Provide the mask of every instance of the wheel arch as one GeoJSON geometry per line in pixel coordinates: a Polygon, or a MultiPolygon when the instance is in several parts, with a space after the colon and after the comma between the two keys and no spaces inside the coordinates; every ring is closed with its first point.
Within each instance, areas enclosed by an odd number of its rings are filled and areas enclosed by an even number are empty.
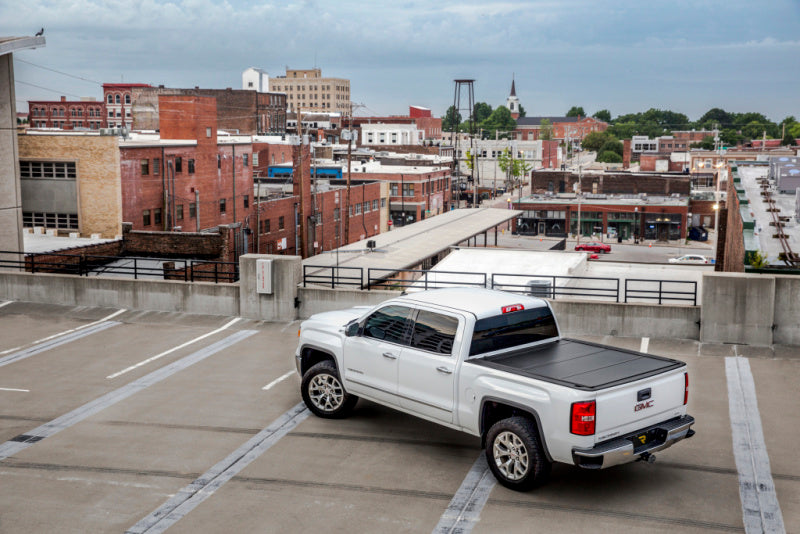
{"type": "Polygon", "coordinates": [[[515,402],[489,396],[482,399],[480,411],[479,430],[481,438],[481,448],[485,447],[486,436],[490,428],[497,422],[504,419],[515,416],[523,416],[529,418],[533,423],[538,438],[547,459],[552,462],[553,459],[549,452],[547,442],[543,434],[541,421],[537,412],[531,408],[515,402]]]}
{"type": "Polygon", "coordinates": [[[304,345],[300,351],[300,372],[302,377],[311,367],[322,361],[331,361],[335,367],[338,367],[336,359],[332,353],[328,350],[311,345],[304,345]]]}

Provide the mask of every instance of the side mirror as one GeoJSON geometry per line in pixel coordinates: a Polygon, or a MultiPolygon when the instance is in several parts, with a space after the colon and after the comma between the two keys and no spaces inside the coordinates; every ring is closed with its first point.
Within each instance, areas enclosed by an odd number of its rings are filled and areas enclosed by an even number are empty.
{"type": "Polygon", "coordinates": [[[358,335],[359,329],[360,326],[358,322],[354,321],[346,326],[345,331],[345,335],[348,337],[352,337],[358,335]]]}

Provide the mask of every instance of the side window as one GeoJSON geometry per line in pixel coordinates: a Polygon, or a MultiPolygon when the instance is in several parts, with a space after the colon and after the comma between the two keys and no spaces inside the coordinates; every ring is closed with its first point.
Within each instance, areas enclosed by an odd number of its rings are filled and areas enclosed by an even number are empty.
{"type": "Polygon", "coordinates": [[[387,306],[377,311],[368,317],[365,322],[362,336],[377,339],[388,342],[402,344],[405,338],[409,323],[410,309],[403,306],[387,306]]]}
{"type": "Polygon", "coordinates": [[[415,348],[439,354],[451,355],[453,344],[458,325],[458,319],[453,317],[423,310],[420,310],[414,325],[411,342],[411,346],[415,348]]]}

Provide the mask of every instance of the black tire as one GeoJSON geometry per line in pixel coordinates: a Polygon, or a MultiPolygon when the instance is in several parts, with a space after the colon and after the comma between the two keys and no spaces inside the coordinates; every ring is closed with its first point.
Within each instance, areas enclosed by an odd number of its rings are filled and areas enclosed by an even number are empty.
{"type": "Polygon", "coordinates": [[[332,361],[326,360],[316,364],[306,371],[302,378],[301,387],[302,398],[308,409],[316,415],[323,418],[343,418],[348,416],[357,402],[359,397],[348,394],[344,389],[337,369],[332,361]]]}
{"type": "Polygon", "coordinates": [[[486,437],[486,445],[485,452],[487,461],[493,474],[502,485],[516,491],[527,491],[546,482],[549,476],[552,464],[547,458],[541,445],[535,425],[528,417],[514,416],[495,423],[490,429],[486,437]]]}

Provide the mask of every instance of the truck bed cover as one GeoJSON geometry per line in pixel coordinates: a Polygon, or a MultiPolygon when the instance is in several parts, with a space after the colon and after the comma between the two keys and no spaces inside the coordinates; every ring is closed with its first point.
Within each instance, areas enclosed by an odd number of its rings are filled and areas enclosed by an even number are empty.
{"type": "Polygon", "coordinates": [[[465,362],[587,391],[594,391],[638,380],[685,366],[684,362],[624,349],[618,349],[574,339],[564,338],[530,348],[518,349],[492,356],[472,358],[465,362]]]}

